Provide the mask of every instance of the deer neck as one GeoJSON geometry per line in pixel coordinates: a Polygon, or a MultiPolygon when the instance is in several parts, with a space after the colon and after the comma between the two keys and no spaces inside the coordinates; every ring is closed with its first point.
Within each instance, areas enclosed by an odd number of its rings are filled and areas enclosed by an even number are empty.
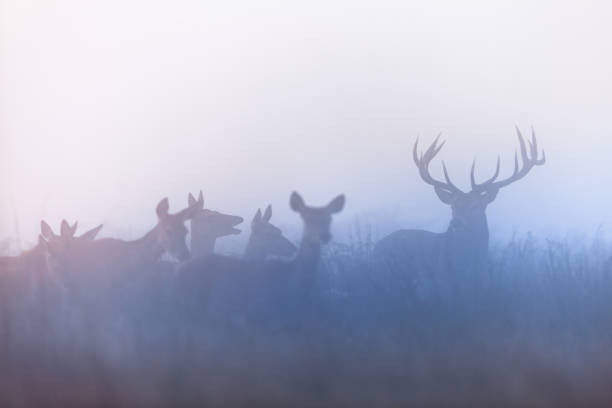
{"type": "Polygon", "coordinates": [[[489,236],[487,219],[485,213],[481,216],[461,219],[457,217],[453,217],[447,230],[446,234],[451,237],[463,240],[464,239],[472,243],[486,244],[488,247],[488,242],[489,236]]]}
{"type": "Polygon", "coordinates": [[[194,255],[204,255],[213,254],[215,249],[215,244],[217,236],[213,234],[199,233],[193,233],[193,229],[192,227],[191,244],[191,250],[194,255]]]}
{"type": "Polygon", "coordinates": [[[45,267],[45,250],[39,243],[36,246],[19,254],[21,255],[2,257],[0,259],[0,265],[3,266],[21,270],[28,269],[40,269],[45,267]]]}
{"type": "Polygon", "coordinates": [[[317,238],[312,236],[305,231],[297,254],[293,261],[294,266],[303,271],[314,271],[318,266],[321,256],[321,243],[317,238]]]}
{"type": "Polygon", "coordinates": [[[157,226],[156,226],[144,236],[136,241],[132,241],[132,245],[134,250],[135,258],[139,263],[153,263],[159,260],[165,251],[163,247],[159,243],[157,239],[157,226]]]}
{"type": "Polygon", "coordinates": [[[251,233],[243,256],[244,260],[250,260],[248,261],[261,260],[265,258],[262,241],[256,237],[255,234],[251,233]]]}

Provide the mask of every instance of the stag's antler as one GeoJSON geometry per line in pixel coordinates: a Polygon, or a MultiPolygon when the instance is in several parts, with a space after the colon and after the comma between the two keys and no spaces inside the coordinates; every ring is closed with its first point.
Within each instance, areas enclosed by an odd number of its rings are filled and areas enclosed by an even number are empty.
{"type": "Polygon", "coordinates": [[[475,160],[472,166],[471,173],[471,180],[472,190],[497,190],[519,180],[528,174],[533,167],[539,165],[543,165],[546,161],[545,151],[542,151],[542,157],[539,159],[538,146],[534,130],[532,127],[532,138],[528,141],[529,145],[529,152],[528,154],[525,141],[518,127],[516,129],[519,142],[522,161],[522,166],[519,170],[519,164],[518,155],[515,151],[515,167],[512,176],[504,180],[495,181],[499,175],[500,169],[500,158],[498,157],[495,174],[489,179],[482,183],[478,184],[475,181],[475,160]]]}
{"type": "Polygon", "coordinates": [[[444,182],[434,179],[429,172],[429,165],[431,161],[438,153],[445,144],[444,140],[438,147],[438,142],[441,135],[440,133],[426,151],[419,154],[417,153],[419,139],[417,139],[414,145],[413,154],[413,158],[421,177],[426,183],[454,194],[463,193],[459,188],[454,185],[451,181],[446,167],[444,161],[442,161],[443,171],[446,182],[444,182]]]}

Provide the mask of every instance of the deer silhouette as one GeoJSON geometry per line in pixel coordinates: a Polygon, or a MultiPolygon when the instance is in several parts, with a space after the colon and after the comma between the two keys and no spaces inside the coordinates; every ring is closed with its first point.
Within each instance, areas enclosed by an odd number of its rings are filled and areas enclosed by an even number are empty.
{"type": "Polygon", "coordinates": [[[51,242],[57,244],[75,239],[85,241],[89,241],[93,240],[101,229],[102,225],[97,226],[79,236],[75,237],[78,223],[76,221],[71,227],[66,220],[62,220],[60,230],[60,235],[55,234],[47,222],[41,220],[41,233],[39,236],[38,243],[34,247],[15,256],[6,256],[0,257],[0,273],[24,273],[27,271],[37,273],[42,273],[46,271],[47,267],[47,245],[51,242]]]}
{"type": "MultiPolygon", "coordinates": [[[[101,225],[75,237],[77,226],[76,221],[71,227],[64,219],[61,223],[61,231],[60,235],[55,234],[50,226],[43,219],[38,244],[32,248],[16,256],[0,257],[0,318],[1,326],[0,331],[6,336],[5,341],[11,336],[20,322],[31,321],[35,317],[45,317],[53,299],[57,299],[57,295],[62,293],[63,286],[54,274],[49,270],[47,249],[50,242],[54,244],[65,243],[75,240],[86,241],[93,240],[102,227],[101,225]]],[[[41,320],[37,322],[43,324],[41,320]]]]}
{"type": "Polygon", "coordinates": [[[91,241],[78,240],[57,242],[53,241],[48,243],[48,250],[60,275],[79,287],[95,287],[97,291],[102,292],[115,286],[129,277],[134,273],[149,272],[157,268],[157,263],[163,254],[167,253],[179,260],[184,261],[191,257],[185,241],[188,230],[183,223],[192,218],[197,211],[200,201],[175,214],[170,214],[168,198],[163,198],[156,207],[158,222],[150,231],[141,238],[133,241],[127,241],[111,238],[107,238],[91,241]]]}
{"type": "Polygon", "coordinates": [[[300,195],[294,191],[290,198],[290,207],[301,216],[304,226],[302,238],[297,254],[290,260],[269,259],[261,261],[252,261],[222,256],[217,254],[194,258],[181,266],[177,273],[177,289],[185,302],[209,309],[222,310],[233,315],[248,312],[252,317],[263,309],[277,313],[288,309],[290,305],[303,304],[310,298],[321,256],[322,245],[329,243],[331,239],[330,228],[333,214],[340,212],[344,208],[345,196],[341,194],[324,207],[313,207],[306,205],[300,195]]]}
{"type": "Polygon", "coordinates": [[[240,234],[241,231],[235,227],[243,222],[242,217],[220,213],[220,212],[204,208],[204,198],[201,190],[197,200],[190,192],[188,196],[188,205],[197,207],[195,214],[191,220],[191,250],[194,256],[200,256],[214,253],[216,240],[221,237],[240,234]]]}
{"type": "Polygon", "coordinates": [[[418,138],[414,145],[413,158],[422,180],[433,187],[439,199],[445,204],[451,206],[452,216],[448,229],[443,234],[420,230],[398,230],[381,239],[375,246],[375,254],[384,259],[393,266],[417,273],[436,274],[450,272],[451,276],[460,277],[467,272],[480,272],[485,267],[489,242],[489,233],[486,214],[486,207],[495,200],[500,189],[523,178],[536,166],[543,165],[546,161],[544,151],[540,159],[534,130],[528,147],[518,127],[517,130],[522,166],[516,152],[514,173],[506,179],[498,180],[500,169],[500,158],[498,157],[496,169],[492,177],[481,183],[477,183],[475,177],[475,159],[472,165],[470,174],[471,188],[470,192],[464,192],[451,182],[446,166],[442,161],[443,172],[445,181],[437,180],[429,174],[429,164],[442,148],[445,142],[439,143],[440,134],[425,152],[418,153],[418,138]]]}
{"type": "Polygon", "coordinates": [[[272,206],[268,205],[263,214],[259,208],[251,221],[251,233],[244,254],[244,259],[251,261],[259,261],[267,259],[270,256],[287,257],[291,256],[297,251],[297,247],[283,235],[281,230],[270,222],[272,215],[272,206]]]}

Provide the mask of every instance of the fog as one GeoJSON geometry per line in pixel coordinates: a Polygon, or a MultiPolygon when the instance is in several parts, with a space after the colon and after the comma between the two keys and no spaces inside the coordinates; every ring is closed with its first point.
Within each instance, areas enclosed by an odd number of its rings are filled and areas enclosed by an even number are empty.
{"type": "Polygon", "coordinates": [[[42,217],[56,227],[60,219],[78,220],[83,228],[105,223],[102,235],[136,237],[154,225],[156,202],[168,195],[172,211],[186,206],[188,192],[205,191],[207,207],[250,218],[257,208],[273,203],[276,223],[297,239],[299,220],[288,208],[289,192],[299,190],[310,204],[323,204],[339,193],[347,194],[347,207],[334,226],[337,239],[346,240],[355,224],[371,225],[377,237],[403,226],[444,231],[451,213],[419,178],[410,154],[417,135],[427,144],[441,131],[447,143],[431,168],[440,176],[440,159],[445,159],[454,182],[468,188],[470,162],[477,156],[480,180],[491,176],[497,156],[501,154],[503,174],[511,173],[516,146],[515,124],[527,134],[533,125],[549,160],[523,180],[502,190],[488,211],[493,238],[504,239],[514,231],[533,231],[540,235],[591,234],[600,226],[611,227],[609,159],[611,155],[609,112],[612,101],[611,28],[608,21],[612,7],[606,2],[515,1],[419,2],[252,2],[54,1],[0,1],[0,238],[19,238],[24,247],[35,240],[42,217]]]}

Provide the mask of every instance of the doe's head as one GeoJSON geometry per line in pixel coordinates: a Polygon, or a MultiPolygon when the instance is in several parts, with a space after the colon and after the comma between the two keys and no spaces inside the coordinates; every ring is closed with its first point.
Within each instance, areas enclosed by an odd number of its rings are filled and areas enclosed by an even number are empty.
{"type": "Polygon", "coordinates": [[[195,205],[197,209],[191,221],[191,229],[192,239],[202,236],[218,238],[230,235],[236,235],[241,233],[241,229],[234,228],[244,221],[242,217],[226,214],[216,211],[204,208],[204,198],[201,190],[197,200],[190,192],[188,196],[188,202],[189,206],[195,205]]]}
{"type": "Polygon", "coordinates": [[[268,255],[284,257],[288,257],[292,255],[297,251],[297,247],[283,235],[281,230],[270,222],[272,215],[272,208],[269,204],[262,215],[261,209],[258,209],[251,223],[251,241],[256,244],[264,257],[268,255]]]}
{"type": "Polygon", "coordinates": [[[199,203],[190,206],[174,214],[169,214],[169,203],[167,198],[163,198],[156,207],[156,212],[158,219],[158,223],[155,230],[158,244],[162,247],[164,251],[168,253],[180,261],[185,261],[190,257],[190,253],[188,249],[185,241],[187,233],[187,229],[184,224],[188,220],[192,218],[197,212],[199,203]]]}
{"type": "Polygon", "coordinates": [[[315,207],[307,206],[302,198],[297,192],[293,192],[290,197],[290,207],[295,211],[299,213],[303,220],[304,224],[304,238],[314,240],[324,244],[329,243],[332,238],[330,228],[333,214],[338,213],[342,210],[345,204],[345,196],[342,194],[333,199],[330,203],[322,207],[315,207]]]}
{"type": "Polygon", "coordinates": [[[38,247],[44,250],[55,262],[63,262],[66,260],[71,248],[75,242],[93,241],[103,226],[102,224],[95,227],[78,236],[75,236],[78,224],[77,222],[70,226],[64,218],[61,222],[59,235],[55,234],[53,230],[46,221],[41,220],[41,232],[39,236],[39,242],[38,247]]]}

